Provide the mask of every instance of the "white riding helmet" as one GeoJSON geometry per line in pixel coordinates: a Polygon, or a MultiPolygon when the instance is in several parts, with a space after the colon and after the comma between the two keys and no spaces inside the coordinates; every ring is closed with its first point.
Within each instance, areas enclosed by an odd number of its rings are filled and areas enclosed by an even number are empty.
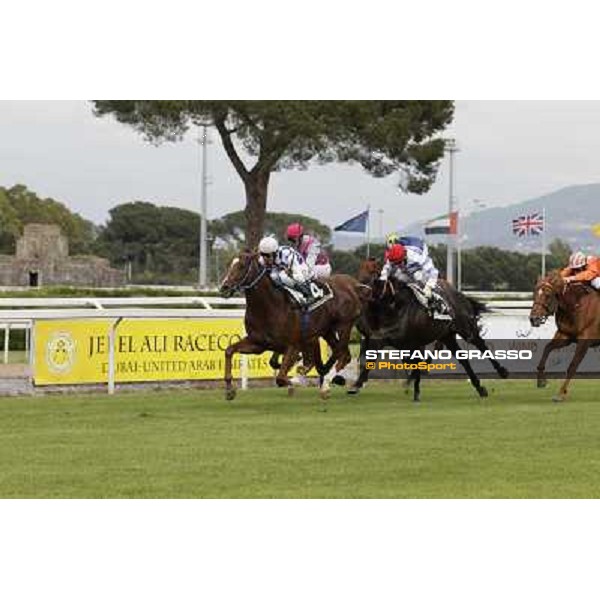
{"type": "Polygon", "coordinates": [[[570,256],[569,263],[569,268],[575,269],[580,268],[586,265],[587,261],[586,255],[582,252],[579,251],[574,253],[570,256]]]}
{"type": "Polygon", "coordinates": [[[272,254],[278,251],[279,245],[278,241],[273,237],[269,236],[261,239],[259,243],[258,249],[261,254],[272,254]]]}

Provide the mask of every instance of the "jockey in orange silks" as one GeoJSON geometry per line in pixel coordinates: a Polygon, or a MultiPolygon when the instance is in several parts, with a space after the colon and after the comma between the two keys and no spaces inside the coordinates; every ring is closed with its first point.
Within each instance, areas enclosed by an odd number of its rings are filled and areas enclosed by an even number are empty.
{"type": "Polygon", "coordinates": [[[600,289],[600,258],[593,256],[587,256],[582,252],[576,252],[570,256],[568,267],[562,269],[560,273],[567,283],[577,282],[588,283],[595,289],[600,289]]]}

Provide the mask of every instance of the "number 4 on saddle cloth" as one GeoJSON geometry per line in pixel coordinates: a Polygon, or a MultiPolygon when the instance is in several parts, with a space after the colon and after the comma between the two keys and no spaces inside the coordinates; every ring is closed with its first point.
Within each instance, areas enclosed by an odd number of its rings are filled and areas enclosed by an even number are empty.
{"type": "Polygon", "coordinates": [[[303,294],[298,290],[290,288],[286,286],[281,286],[283,290],[289,294],[294,304],[309,312],[313,311],[333,298],[333,292],[328,284],[324,282],[314,281],[310,281],[305,287],[306,291],[310,292],[310,296],[307,294],[303,294]]]}

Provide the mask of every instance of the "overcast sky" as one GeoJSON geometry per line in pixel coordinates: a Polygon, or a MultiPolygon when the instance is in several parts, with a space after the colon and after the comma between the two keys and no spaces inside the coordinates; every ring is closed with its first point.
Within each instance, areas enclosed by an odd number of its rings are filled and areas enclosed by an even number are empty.
{"type": "MultiPolygon", "coordinates": [[[[200,150],[193,138],[198,136],[197,130],[183,142],[151,146],[132,130],[106,117],[99,119],[93,116],[90,103],[81,101],[0,101],[0,186],[22,183],[42,196],[50,196],[65,203],[70,209],[97,223],[105,222],[110,208],[125,201],[140,200],[198,210],[200,193],[200,150]]],[[[532,198],[568,185],[599,182],[598,157],[600,153],[600,101],[457,101],[454,123],[447,133],[456,137],[460,149],[455,162],[455,194],[464,207],[474,199],[484,200],[488,205],[504,205],[532,198]]],[[[383,209],[385,231],[445,212],[448,201],[448,165],[445,159],[433,189],[425,196],[404,195],[397,190],[397,176],[374,180],[358,166],[337,165],[313,166],[306,171],[285,171],[272,175],[269,196],[269,210],[302,212],[334,226],[361,211],[369,202],[374,210],[383,209]]],[[[244,207],[244,193],[240,182],[214,134],[209,156],[209,219],[244,207]]],[[[379,234],[380,216],[374,212],[373,233],[379,234]]]]}

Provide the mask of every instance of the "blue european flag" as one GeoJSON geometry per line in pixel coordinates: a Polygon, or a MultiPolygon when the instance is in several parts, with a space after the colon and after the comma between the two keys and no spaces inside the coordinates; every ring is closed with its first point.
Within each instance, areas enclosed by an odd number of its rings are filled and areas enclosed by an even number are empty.
{"type": "Polygon", "coordinates": [[[369,216],[369,211],[367,210],[353,217],[342,224],[334,228],[334,231],[351,232],[358,232],[365,233],[369,216]]]}

